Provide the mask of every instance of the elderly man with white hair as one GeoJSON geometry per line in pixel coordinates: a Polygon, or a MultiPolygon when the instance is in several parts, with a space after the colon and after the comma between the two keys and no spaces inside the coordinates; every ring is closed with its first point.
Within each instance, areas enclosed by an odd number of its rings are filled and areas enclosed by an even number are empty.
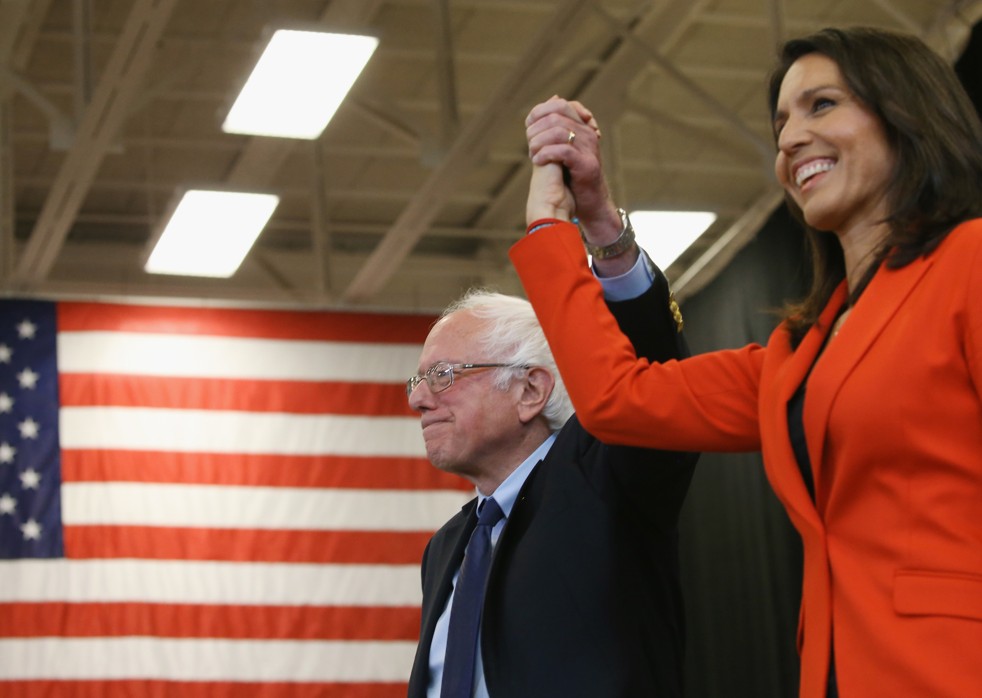
{"type": "MultiPolygon", "coordinates": [[[[426,549],[422,565],[423,604],[420,640],[409,685],[409,698],[517,698],[647,696],[681,696],[684,646],[683,605],[678,576],[678,515],[693,472],[696,455],[604,445],[592,437],[578,424],[544,335],[527,300],[484,291],[471,291],[445,311],[426,339],[416,375],[407,382],[410,406],[419,413],[428,456],[434,466],[467,479],[476,487],[476,497],[434,535],[426,549]]],[[[686,354],[677,310],[663,275],[642,255],[655,282],[639,297],[608,304],[641,355],[663,362],[686,354]]]]}

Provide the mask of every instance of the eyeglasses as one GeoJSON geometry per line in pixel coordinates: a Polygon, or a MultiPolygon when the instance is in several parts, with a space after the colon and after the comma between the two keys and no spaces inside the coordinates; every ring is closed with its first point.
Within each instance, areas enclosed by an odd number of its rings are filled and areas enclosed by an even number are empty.
{"type": "Polygon", "coordinates": [[[436,393],[442,392],[454,384],[455,373],[466,370],[509,367],[516,368],[528,368],[524,366],[518,366],[507,363],[458,363],[438,362],[430,366],[422,375],[418,374],[410,378],[406,384],[407,396],[411,395],[421,382],[426,381],[431,392],[436,393]]]}

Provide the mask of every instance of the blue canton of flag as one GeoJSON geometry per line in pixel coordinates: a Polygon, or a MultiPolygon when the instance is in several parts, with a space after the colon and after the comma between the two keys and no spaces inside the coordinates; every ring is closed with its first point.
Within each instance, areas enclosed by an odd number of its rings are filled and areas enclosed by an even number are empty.
{"type": "Polygon", "coordinates": [[[61,483],[58,425],[59,406],[56,349],[56,316],[54,303],[22,301],[0,303],[0,559],[63,557],[60,493],[61,483]]]}

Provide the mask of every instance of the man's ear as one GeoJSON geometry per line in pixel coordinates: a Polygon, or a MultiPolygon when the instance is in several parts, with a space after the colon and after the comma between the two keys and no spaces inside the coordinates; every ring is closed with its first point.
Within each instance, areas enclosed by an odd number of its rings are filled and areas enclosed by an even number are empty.
{"type": "Polygon", "coordinates": [[[547,403],[555,384],[555,380],[550,371],[541,366],[534,366],[527,369],[524,378],[520,383],[522,389],[519,397],[518,408],[519,419],[523,424],[531,421],[541,414],[547,403]]]}

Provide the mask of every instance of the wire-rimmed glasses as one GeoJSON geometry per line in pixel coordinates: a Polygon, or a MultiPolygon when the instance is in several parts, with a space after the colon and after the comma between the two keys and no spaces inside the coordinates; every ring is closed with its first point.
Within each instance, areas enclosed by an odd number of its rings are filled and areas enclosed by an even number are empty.
{"type": "Polygon", "coordinates": [[[515,368],[526,368],[507,363],[453,363],[441,361],[433,364],[422,374],[418,374],[407,380],[406,385],[407,396],[411,395],[418,385],[425,380],[431,392],[436,393],[442,392],[454,384],[455,373],[467,370],[510,367],[515,368]]]}

